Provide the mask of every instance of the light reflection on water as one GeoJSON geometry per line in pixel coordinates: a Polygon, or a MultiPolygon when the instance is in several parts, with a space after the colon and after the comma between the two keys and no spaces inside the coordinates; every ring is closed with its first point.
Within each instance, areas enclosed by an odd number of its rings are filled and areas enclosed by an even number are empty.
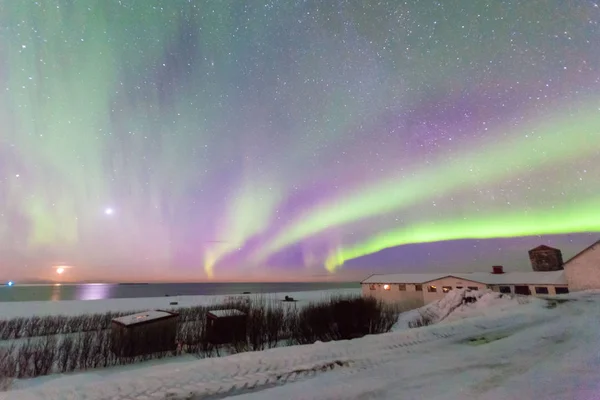
{"type": "Polygon", "coordinates": [[[87,285],[77,286],[76,295],[76,299],[81,300],[95,300],[111,298],[110,297],[111,288],[115,285],[105,284],[85,284],[87,285]]]}
{"type": "Polygon", "coordinates": [[[300,282],[296,283],[193,283],[119,284],[102,283],[92,284],[64,284],[0,286],[0,302],[27,301],[99,300],[104,299],[131,298],[208,295],[221,295],[249,293],[286,293],[313,290],[340,289],[344,288],[353,289],[360,289],[360,285],[356,283],[307,283],[300,282]]]}
{"type": "Polygon", "coordinates": [[[50,301],[57,301],[61,300],[61,284],[54,284],[52,289],[50,301]]]}

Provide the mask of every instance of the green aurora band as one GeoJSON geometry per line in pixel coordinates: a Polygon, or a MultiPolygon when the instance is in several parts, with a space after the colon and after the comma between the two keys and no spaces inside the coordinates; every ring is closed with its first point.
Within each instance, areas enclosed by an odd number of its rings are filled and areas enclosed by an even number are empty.
{"type": "Polygon", "coordinates": [[[492,184],[522,174],[527,175],[536,170],[541,170],[546,167],[569,163],[597,152],[597,145],[600,134],[600,115],[598,101],[594,100],[574,110],[561,110],[554,116],[542,118],[508,137],[500,143],[493,141],[468,154],[456,154],[450,163],[438,163],[413,173],[412,178],[400,179],[393,177],[362,188],[358,191],[312,210],[300,218],[259,251],[256,258],[262,259],[301,240],[332,228],[407,208],[427,199],[450,194],[466,188],[492,184]],[[569,135],[569,141],[564,140],[566,131],[569,135]]]}
{"type": "Polygon", "coordinates": [[[270,187],[265,187],[265,182],[252,182],[244,179],[244,184],[240,191],[234,195],[232,201],[228,206],[224,225],[218,229],[220,237],[228,237],[226,241],[213,243],[207,247],[204,257],[204,271],[211,279],[214,275],[214,266],[224,257],[243,246],[253,236],[260,233],[268,227],[273,211],[282,197],[281,193],[270,187]]]}
{"type": "Polygon", "coordinates": [[[403,227],[392,231],[379,234],[362,243],[339,249],[332,253],[325,263],[327,271],[333,272],[347,261],[393,247],[409,244],[468,239],[484,239],[556,234],[593,232],[600,231],[600,214],[598,210],[600,197],[580,204],[574,203],[561,208],[504,213],[482,217],[442,221],[425,222],[403,227]]]}
{"type": "MultiPolygon", "coordinates": [[[[56,259],[81,266],[78,270],[95,280],[97,270],[119,276],[126,272],[136,279],[142,270],[157,278],[220,278],[221,271],[232,276],[297,267],[337,270],[345,261],[405,242],[458,239],[472,235],[458,214],[476,215],[447,199],[469,193],[479,202],[478,188],[513,190],[510,207],[495,198],[477,204],[490,220],[501,220],[503,212],[562,204],[563,233],[571,229],[566,217],[571,207],[577,217],[581,208],[567,205],[564,190],[572,201],[596,188],[587,182],[568,187],[576,175],[599,158],[600,99],[581,100],[591,93],[595,97],[598,60],[597,44],[588,38],[597,28],[597,9],[589,4],[565,4],[473,2],[285,2],[267,4],[226,0],[218,2],[177,0],[33,1],[0,1],[0,251],[5,272],[41,276],[56,259]],[[566,168],[548,174],[565,186],[546,196],[532,177],[561,166],[566,168]],[[539,197],[530,196],[516,181],[523,176],[539,197]],[[440,205],[435,216],[422,211],[430,200],[440,205]],[[394,234],[405,226],[416,227],[418,234],[394,234]],[[115,215],[103,214],[110,206],[115,215]]],[[[534,234],[557,232],[542,220],[534,234]]],[[[518,223],[512,235],[522,235],[518,223]]]]}

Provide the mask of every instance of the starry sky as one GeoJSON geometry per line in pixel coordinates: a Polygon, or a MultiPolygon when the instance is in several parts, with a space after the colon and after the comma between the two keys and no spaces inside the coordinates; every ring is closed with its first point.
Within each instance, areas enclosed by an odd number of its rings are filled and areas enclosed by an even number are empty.
{"type": "Polygon", "coordinates": [[[567,258],[600,237],[600,5],[592,1],[415,0],[401,1],[345,0],[325,1],[93,0],[0,1],[0,274],[3,279],[51,279],[59,265],[65,266],[61,280],[279,280],[360,279],[374,272],[488,270],[491,265],[503,264],[507,270],[528,270],[527,250],[542,243],[560,247],[567,258]]]}

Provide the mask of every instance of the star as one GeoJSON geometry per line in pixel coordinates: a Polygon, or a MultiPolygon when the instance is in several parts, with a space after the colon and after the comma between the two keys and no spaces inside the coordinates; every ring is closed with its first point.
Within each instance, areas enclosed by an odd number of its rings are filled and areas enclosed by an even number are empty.
{"type": "Polygon", "coordinates": [[[67,269],[63,276],[76,280],[173,279],[247,279],[258,276],[284,280],[321,273],[341,278],[404,268],[466,270],[504,261],[526,266],[523,250],[549,238],[566,251],[593,243],[600,230],[599,197],[600,152],[598,146],[600,77],[600,15],[597,1],[463,1],[459,9],[444,1],[395,1],[273,2],[219,2],[205,10],[196,2],[156,0],[141,2],[13,1],[2,2],[0,88],[0,280],[47,276],[53,253],[85,264],[85,268],[67,269]],[[23,266],[23,254],[35,261],[23,266]],[[471,240],[480,240],[475,253],[471,240]]]}

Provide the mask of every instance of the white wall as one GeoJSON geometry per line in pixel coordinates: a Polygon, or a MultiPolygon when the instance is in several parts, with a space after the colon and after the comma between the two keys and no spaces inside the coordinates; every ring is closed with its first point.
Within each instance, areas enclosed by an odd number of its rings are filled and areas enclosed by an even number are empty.
{"type": "Polygon", "coordinates": [[[423,291],[416,291],[416,287],[415,284],[406,284],[406,291],[399,291],[399,284],[389,284],[389,290],[385,290],[385,284],[373,284],[374,290],[371,289],[371,284],[362,284],[362,292],[363,296],[370,296],[389,303],[415,302],[416,306],[423,305],[423,291]]]}
{"type": "Polygon", "coordinates": [[[600,244],[596,244],[595,246],[571,261],[565,265],[565,273],[568,283],[570,291],[575,291],[593,289],[600,289],[600,244]]]}
{"type": "MultiPolygon", "coordinates": [[[[561,287],[567,287],[567,285],[522,285],[523,286],[528,286],[532,296],[542,296],[556,295],[556,287],[560,286],[561,287]],[[549,292],[547,295],[545,294],[536,294],[535,288],[537,287],[547,287],[549,292]]],[[[515,294],[515,285],[494,285],[489,288],[495,292],[499,292],[499,287],[502,286],[509,286],[511,290],[511,294],[515,294]]]]}

